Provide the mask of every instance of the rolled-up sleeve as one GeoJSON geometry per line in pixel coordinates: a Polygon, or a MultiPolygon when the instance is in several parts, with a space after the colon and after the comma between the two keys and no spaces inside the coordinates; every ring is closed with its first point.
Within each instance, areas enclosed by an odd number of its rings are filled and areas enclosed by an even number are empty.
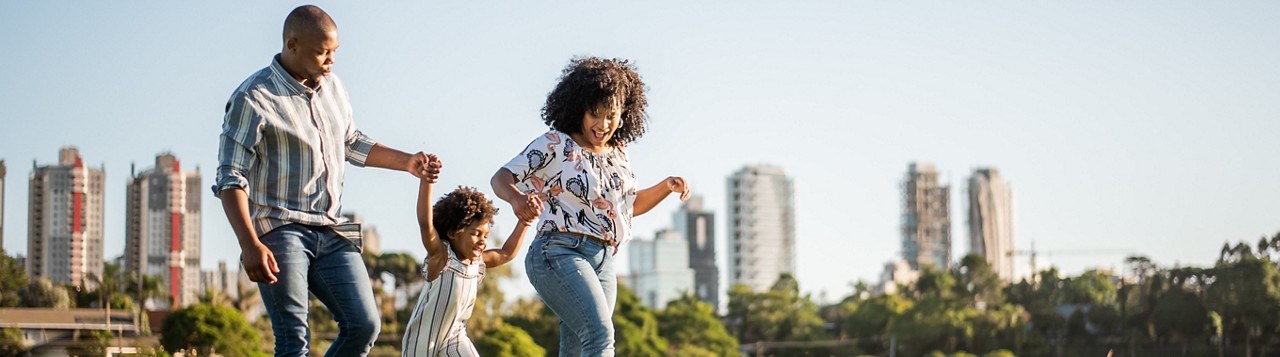
{"type": "Polygon", "coordinates": [[[356,130],[354,125],[348,125],[349,129],[345,137],[345,157],[348,162],[358,167],[364,167],[371,149],[376,145],[376,142],[358,130],[356,130]]]}
{"type": "Polygon", "coordinates": [[[250,185],[245,174],[255,165],[256,155],[256,146],[261,137],[263,122],[260,117],[247,102],[244,92],[237,92],[228,102],[221,134],[219,139],[218,166],[216,172],[215,183],[212,188],[214,194],[219,195],[222,190],[235,188],[244,189],[250,185]]]}

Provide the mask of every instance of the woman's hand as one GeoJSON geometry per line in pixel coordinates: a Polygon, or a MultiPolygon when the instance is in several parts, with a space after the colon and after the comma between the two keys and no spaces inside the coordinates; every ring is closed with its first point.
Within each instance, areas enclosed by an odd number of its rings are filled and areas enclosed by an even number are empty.
{"type": "Polygon", "coordinates": [[[512,208],[519,220],[523,222],[528,222],[531,224],[539,217],[543,209],[543,204],[536,194],[528,193],[530,194],[522,194],[521,198],[510,201],[512,208]]]}
{"type": "Polygon", "coordinates": [[[671,193],[680,193],[679,197],[681,201],[687,200],[690,196],[692,191],[687,182],[683,177],[672,176],[665,179],[663,183],[671,193]]]}

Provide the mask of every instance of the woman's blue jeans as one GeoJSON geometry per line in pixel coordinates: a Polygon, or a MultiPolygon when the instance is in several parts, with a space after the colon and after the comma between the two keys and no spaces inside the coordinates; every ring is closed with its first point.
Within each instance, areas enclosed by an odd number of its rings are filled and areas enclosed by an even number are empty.
{"type": "Polygon", "coordinates": [[[525,266],[529,279],[541,299],[560,319],[560,356],[614,356],[614,327],[612,319],[617,293],[617,280],[613,264],[616,248],[605,244],[576,235],[557,232],[540,232],[531,245],[526,257],[525,266]]]}
{"type": "Polygon", "coordinates": [[[308,356],[310,333],[308,324],[309,292],[314,294],[330,311],[338,325],[339,334],[324,356],[366,356],[380,331],[380,321],[367,271],[358,248],[352,243],[329,228],[296,224],[289,224],[275,229],[260,238],[261,242],[269,248],[277,261],[280,272],[275,274],[278,280],[275,284],[258,284],[262,298],[270,319],[275,340],[275,356],[308,356]]]}

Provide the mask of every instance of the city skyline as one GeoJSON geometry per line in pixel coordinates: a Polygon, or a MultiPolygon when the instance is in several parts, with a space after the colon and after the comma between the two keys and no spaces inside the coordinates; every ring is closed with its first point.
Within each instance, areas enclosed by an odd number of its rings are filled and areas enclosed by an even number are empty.
{"type": "MultiPolygon", "coordinates": [[[[1119,3],[683,3],[603,4],[591,7],[539,1],[518,4],[318,3],[338,21],[342,41],[334,69],[348,85],[360,130],[393,147],[438,153],[446,161],[440,187],[475,186],[486,192],[492,173],[544,130],[537,113],[561,68],[574,54],[632,58],[650,89],[651,130],[629,149],[639,181],[647,185],[669,175],[684,175],[717,216],[716,231],[724,232],[725,177],[744,164],[767,163],[783,167],[796,181],[796,271],[802,291],[840,296],[857,280],[875,281],[886,260],[900,255],[900,180],[905,162],[934,162],[944,183],[959,184],[973,168],[991,166],[1018,182],[1017,249],[1116,249],[1145,254],[1160,265],[1211,265],[1224,241],[1251,240],[1277,232],[1280,165],[1270,156],[1280,145],[1267,136],[1280,130],[1280,69],[1270,64],[1279,60],[1280,4],[1261,0],[1216,4],[1145,2],[1119,3]],[[581,19],[623,12],[632,26],[587,26],[581,19]]],[[[0,69],[0,96],[8,108],[0,135],[0,156],[9,166],[4,202],[4,249],[22,255],[27,247],[28,161],[49,163],[60,146],[79,146],[90,166],[106,168],[104,239],[108,259],[124,252],[125,179],[131,162],[148,163],[158,152],[173,152],[194,170],[209,174],[216,166],[216,137],[227,96],[246,75],[263,67],[279,49],[282,18],[296,4],[234,1],[210,3],[56,4],[5,1],[0,8],[0,43],[11,55],[0,69]],[[63,45],[88,33],[95,40],[63,45]]],[[[345,210],[359,212],[379,228],[384,249],[422,255],[412,211],[416,181],[402,173],[354,168],[347,170],[345,210]]],[[[235,261],[238,251],[215,197],[203,197],[204,266],[235,261]]],[[[1121,267],[1124,253],[1104,256],[1042,256],[1071,274],[1096,266],[1121,267]]],[[[634,222],[644,236],[666,225],[678,202],[665,202],[634,222]]],[[[513,227],[509,207],[500,207],[498,226],[513,227]]],[[[513,295],[517,295],[528,281],[512,278],[513,295]]],[[[952,212],[964,212],[963,200],[952,200],[952,212]]],[[[952,242],[956,258],[967,242],[952,242]]]]}

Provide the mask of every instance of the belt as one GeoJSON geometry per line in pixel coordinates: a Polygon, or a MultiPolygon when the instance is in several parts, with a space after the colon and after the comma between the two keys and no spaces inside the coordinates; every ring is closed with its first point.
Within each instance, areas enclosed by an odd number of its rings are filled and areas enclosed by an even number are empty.
{"type": "Polygon", "coordinates": [[[616,249],[618,243],[616,239],[604,239],[593,235],[580,233],[576,232],[558,232],[565,234],[583,238],[603,244],[607,246],[615,247],[616,249]]]}

